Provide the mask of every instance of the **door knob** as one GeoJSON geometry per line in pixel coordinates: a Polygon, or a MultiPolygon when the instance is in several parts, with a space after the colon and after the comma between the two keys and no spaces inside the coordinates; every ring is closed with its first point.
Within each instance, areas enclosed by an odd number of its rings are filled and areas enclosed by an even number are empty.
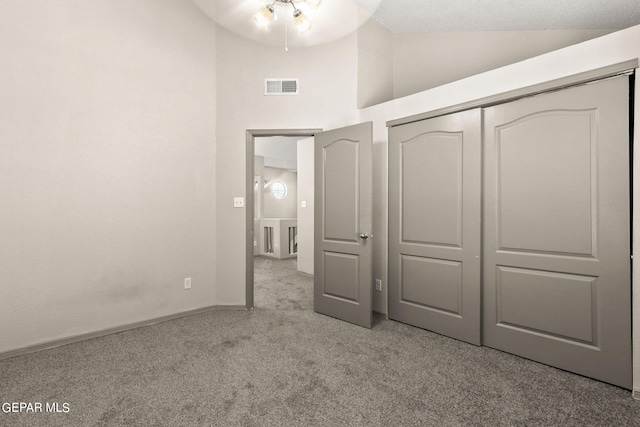
{"type": "Polygon", "coordinates": [[[361,233],[360,236],[361,239],[365,240],[369,238],[369,235],[366,233],[361,233]]]}

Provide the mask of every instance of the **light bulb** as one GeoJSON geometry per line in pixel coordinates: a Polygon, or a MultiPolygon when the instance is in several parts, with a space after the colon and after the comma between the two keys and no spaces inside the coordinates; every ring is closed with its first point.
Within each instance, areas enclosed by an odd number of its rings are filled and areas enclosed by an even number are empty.
{"type": "Polygon", "coordinates": [[[299,9],[295,9],[293,15],[294,19],[294,23],[297,29],[299,34],[307,33],[312,27],[312,23],[299,9]]]}
{"type": "Polygon", "coordinates": [[[266,30],[269,28],[269,24],[274,20],[274,8],[270,5],[266,5],[257,12],[257,13],[253,15],[257,26],[266,30]]]}

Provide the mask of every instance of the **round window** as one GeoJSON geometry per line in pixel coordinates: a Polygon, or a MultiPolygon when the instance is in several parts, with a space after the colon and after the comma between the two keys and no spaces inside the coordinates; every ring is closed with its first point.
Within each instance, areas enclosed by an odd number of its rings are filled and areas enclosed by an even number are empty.
{"type": "Polygon", "coordinates": [[[287,188],[286,184],[280,181],[278,181],[272,184],[271,192],[276,199],[280,199],[280,200],[285,198],[287,194],[287,188]]]}

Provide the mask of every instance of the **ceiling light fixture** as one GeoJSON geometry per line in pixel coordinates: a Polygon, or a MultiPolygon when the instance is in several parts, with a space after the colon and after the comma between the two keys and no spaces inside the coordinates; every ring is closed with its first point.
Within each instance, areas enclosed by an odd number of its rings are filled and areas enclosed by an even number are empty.
{"type": "MultiPolygon", "coordinates": [[[[295,5],[293,0],[273,0],[272,4],[267,4],[256,13],[253,16],[256,23],[260,28],[267,29],[272,22],[277,19],[275,11],[275,5],[279,3],[285,5],[290,4],[293,8],[293,14],[294,22],[299,34],[303,34],[309,31],[313,25],[307,16],[299,9],[295,5]]],[[[302,0],[312,8],[317,9],[323,0],[302,0]]]]}
{"type": "Polygon", "coordinates": [[[275,13],[275,9],[274,11],[273,5],[265,5],[265,6],[258,11],[258,12],[253,15],[255,22],[258,27],[266,30],[274,19],[275,13]]]}

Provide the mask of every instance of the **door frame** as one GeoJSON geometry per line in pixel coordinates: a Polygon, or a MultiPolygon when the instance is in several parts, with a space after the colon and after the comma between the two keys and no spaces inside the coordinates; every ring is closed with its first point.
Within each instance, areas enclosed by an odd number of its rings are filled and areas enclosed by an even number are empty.
{"type": "Polygon", "coordinates": [[[245,188],[245,237],[246,287],[246,299],[245,306],[248,311],[254,308],[254,236],[253,232],[254,222],[254,173],[255,137],[271,137],[275,136],[300,137],[313,137],[316,133],[322,132],[322,128],[308,128],[304,129],[246,129],[246,165],[245,188]]]}

